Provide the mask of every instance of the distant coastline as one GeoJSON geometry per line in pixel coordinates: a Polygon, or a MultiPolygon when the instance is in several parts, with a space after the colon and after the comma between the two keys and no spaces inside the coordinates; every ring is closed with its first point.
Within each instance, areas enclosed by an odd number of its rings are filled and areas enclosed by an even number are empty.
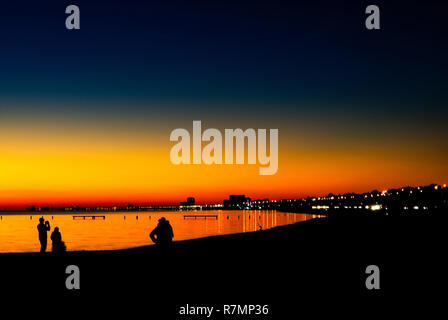
{"type": "Polygon", "coordinates": [[[195,198],[189,197],[178,204],[168,205],[139,205],[129,204],[125,206],[104,206],[82,207],[78,205],[72,205],[68,207],[38,207],[31,204],[27,209],[15,210],[6,209],[0,210],[0,214],[39,214],[43,212],[51,212],[52,214],[91,213],[155,211],[197,211],[220,210],[275,210],[283,212],[317,214],[321,215],[346,214],[373,214],[378,215],[425,214],[448,211],[448,189],[446,184],[429,184],[431,185],[413,187],[409,186],[379,191],[375,190],[361,194],[353,193],[335,194],[331,193],[325,196],[293,199],[271,200],[267,198],[263,199],[252,199],[243,194],[237,195],[231,195],[221,203],[209,204],[196,204],[195,198]]]}

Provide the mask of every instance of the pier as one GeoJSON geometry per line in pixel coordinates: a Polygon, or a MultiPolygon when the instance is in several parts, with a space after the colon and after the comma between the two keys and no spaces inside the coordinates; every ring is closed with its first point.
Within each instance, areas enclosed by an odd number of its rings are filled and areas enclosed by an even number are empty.
{"type": "Polygon", "coordinates": [[[184,219],[187,218],[195,218],[193,219],[202,218],[206,219],[209,218],[215,218],[216,220],[218,219],[218,215],[184,215],[184,219]]]}
{"type": "Polygon", "coordinates": [[[74,215],[73,218],[73,220],[77,219],[81,219],[86,220],[86,219],[90,220],[94,220],[99,219],[105,220],[105,216],[104,215],[98,216],[100,215],[74,215]]]}

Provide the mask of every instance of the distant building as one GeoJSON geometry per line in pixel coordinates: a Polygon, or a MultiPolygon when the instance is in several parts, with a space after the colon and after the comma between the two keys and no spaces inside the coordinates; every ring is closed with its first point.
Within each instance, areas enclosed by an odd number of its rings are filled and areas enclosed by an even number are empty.
{"type": "Polygon", "coordinates": [[[193,197],[188,197],[186,202],[180,202],[180,206],[191,206],[195,205],[195,198],[193,197]]]}
{"type": "Polygon", "coordinates": [[[256,209],[260,209],[258,210],[264,209],[262,210],[271,209],[271,201],[270,203],[269,199],[266,198],[264,199],[257,199],[252,201],[251,204],[251,208],[256,209]]]}
{"type": "Polygon", "coordinates": [[[223,207],[224,205],[224,209],[237,209],[235,210],[241,209],[245,209],[250,207],[250,198],[246,198],[246,196],[244,195],[231,195],[230,194],[229,199],[224,200],[223,207]]]}

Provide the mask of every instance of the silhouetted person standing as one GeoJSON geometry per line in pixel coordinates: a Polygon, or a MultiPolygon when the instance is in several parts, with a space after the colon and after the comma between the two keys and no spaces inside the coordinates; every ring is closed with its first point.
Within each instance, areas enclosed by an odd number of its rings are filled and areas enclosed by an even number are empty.
{"type": "Polygon", "coordinates": [[[172,227],[169,222],[169,221],[162,217],[159,221],[159,222],[156,228],[150,233],[150,237],[152,241],[156,244],[160,246],[166,246],[170,244],[171,243],[174,236],[172,227]]]}
{"type": "Polygon", "coordinates": [[[39,234],[39,240],[41,245],[41,249],[40,252],[42,252],[42,253],[46,251],[47,243],[47,231],[51,230],[50,229],[50,225],[48,221],[47,222],[46,220],[44,224],[44,218],[42,216],[39,220],[40,223],[39,223],[37,227],[39,234]]]}
{"type": "Polygon", "coordinates": [[[58,227],[55,227],[54,230],[51,235],[52,245],[52,251],[55,253],[61,253],[66,251],[66,247],[64,242],[62,241],[62,237],[58,227]]]}

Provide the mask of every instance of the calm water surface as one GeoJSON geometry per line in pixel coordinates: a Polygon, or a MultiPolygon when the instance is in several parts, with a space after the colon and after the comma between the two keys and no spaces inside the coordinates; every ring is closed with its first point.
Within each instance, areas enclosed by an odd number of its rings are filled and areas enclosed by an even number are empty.
{"type": "MultiPolygon", "coordinates": [[[[164,217],[170,221],[174,231],[174,241],[198,238],[208,236],[256,231],[261,228],[265,229],[307,220],[318,216],[307,214],[300,214],[271,211],[218,211],[143,212],[106,213],[104,219],[74,219],[72,214],[42,213],[38,215],[21,214],[17,215],[2,215],[0,222],[0,252],[31,252],[39,251],[40,247],[37,228],[38,220],[41,216],[50,222],[51,229],[48,235],[48,242],[47,251],[51,250],[51,243],[50,236],[55,226],[59,227],[63,240],[66,244],[68,250],[107,250],[127,248],[151,244],[149,237],[150,231],[155,228],[160,218],[164,217]],[[185,217],[183,216],[206,215],[206,217],[185,217]]],[[[105,215],[98,213],[77,213],[75,215],[105,215]]]]}

